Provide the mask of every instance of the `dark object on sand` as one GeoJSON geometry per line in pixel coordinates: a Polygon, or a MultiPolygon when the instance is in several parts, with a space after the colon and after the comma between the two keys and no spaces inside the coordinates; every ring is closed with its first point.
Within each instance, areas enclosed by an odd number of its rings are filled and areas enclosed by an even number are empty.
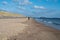
{"type": "Polygon", "coordinates": [[[30,17],[28,17],[28,20],[30,20],[30,17]]]}

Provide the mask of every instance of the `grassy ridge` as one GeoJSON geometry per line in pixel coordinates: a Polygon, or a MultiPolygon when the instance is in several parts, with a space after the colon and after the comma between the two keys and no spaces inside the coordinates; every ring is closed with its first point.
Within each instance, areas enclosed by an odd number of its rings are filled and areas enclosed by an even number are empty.
{"type": "Polygon", "coordinates": [[[7,12],[2,12],[1,10],[0,15],[1,16],[9,16],[13,17],[11,16],[16,17],[22,17],[22,15],[18,14],[11,13],[7,12]]]}

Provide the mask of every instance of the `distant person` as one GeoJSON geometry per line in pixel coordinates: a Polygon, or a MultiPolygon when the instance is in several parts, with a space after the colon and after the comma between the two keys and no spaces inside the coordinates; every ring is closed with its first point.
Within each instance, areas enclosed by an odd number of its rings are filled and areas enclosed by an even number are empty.
{"type": "Polygon", "coordinates": [[[28,17],[28,20],[30,20],[30,17],[28,17]]]}

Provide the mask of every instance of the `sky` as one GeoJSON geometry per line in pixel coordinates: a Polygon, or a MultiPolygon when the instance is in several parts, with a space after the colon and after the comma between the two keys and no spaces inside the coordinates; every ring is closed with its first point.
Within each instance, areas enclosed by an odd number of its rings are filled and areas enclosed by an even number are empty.
{"type": "Polygon", "coordinates": [[[22,14],[26,16],[39,17],[45,17],[56,18],[60,18],[60,0],[0,0],[0,10],[2,10],[15,13],[22,14]]]}

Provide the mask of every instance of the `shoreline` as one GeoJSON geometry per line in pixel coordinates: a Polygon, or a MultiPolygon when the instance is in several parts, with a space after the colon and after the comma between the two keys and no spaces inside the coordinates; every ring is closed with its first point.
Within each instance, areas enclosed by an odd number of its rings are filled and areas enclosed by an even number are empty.
{"type": "Polygon", "coordinates": [[[13,39],[20,40],[36,40],[34,39],[39,40],[37,39],[41,40],[39,39],[46,40],[60,40],[60,31],[56,30],[52,28],[48,27],[41,23],[39,23],[33,19],[31,17],[31,19],[24,22],[24,24],[28,24],[30,26],[26,26],[26,28],[23,33],[18,33],[18,35],[17,36],[13,36],[9,39],[11,40],[15,40],[13,39]],[[23,37],[23,38],[22,39],[22,37],[23,37]]]}
{"type": "MultiPolygon", "coordinates": [[[[0,19],[14,19],[25,18],[29,18],[27,17],[0,17],[0,19]]],[[[42,22],[38,22],[39,21],[33,18],[31,19],[33,19],[37,22],[42,24],[51,28],[56,30],[60,30],[52,27],[54,26],[49,26],[45,24],[42,22]]]]}
{"type": "Polygon", "coordinates": [[[38,20],[36,20],[37,22],[42,24],[48,27],[53,29],[58,30],[60,31],[60,29],[56,28],[57,27],[52,24],[42,22],[38,20]]]}
{"type": "MultiPolygon", "coordinates": [[[[39,22],[36,20],[32,18],[29,19],[32,20],[30,19],[34,20],[37,24],[41,24],[48,27],[49,28],[60,31],[60,30],[54,28],[50,26],[48,26],[41,22],[39,22]]],[[[26,18],[28,17],[2,17],[4,18],[0,18],[1,19],[20,19],[23,18],[21,19],[26,18]]]]}
{"type": "MultiPolygon", "coordinates": [[[[36,39],[41,39],[39,38],[43,36],[41,35],[45,36],[43,35],[47,35],[46,37],[46,38],[50,39],[49,38],[52,38],[50,37],[48,38],[47,36],[51,35],[53,37],[55,37],[51,39],[56,39],[54,34],[59,34],[60,35],[60,31],[50,28],[41,23],[39,23],[35,20],[31,18],[29,21],[28,18],[20,18],[18,19],[0,19],[0,36],[1,34],[0,39],[4,40],[2,39],[6,40],[9,39],[7,40],[12,40],[17,39],[15,40],[19,39],[20,40],[20,38],[23,40],[23,36],[25,39],[26,40],[27,40],[27,39],[29,40],[30,39],[31,39],[34,38],[32,39],[35,40],[35,38],[34,37],[36,37],[36,39]],[[29,39],[28,38],[27,35],[28,36],[32,36],[30,37],[29,38],[29,39]],[[33,36],[34,35],[37,35],[35,36],[33,37],[33,36]],[[51,33],[52,34],[50,34],[50,33],[51,33]],[[40,35],[41,36],[39,36],[39,35],[40,35]],[[1,39],[1,37],[2,37],[2,38],[1,39]],[[32,35],[32,34],[33,34],[33,35],[32,35]]],[[[44,38],[45,37],[42,38],[43,40],[44,38]]],[[[60,36],[59,36],[59,37],[60,37],[60,36]]]]}
{"type": "Polygon", "coordinates": [[[60,33],[60,30],[54,28],[50,26],[48,26],[45,24],[37,21],[38,20],[32,19],[35,21],[37,22],[35,23],[39,24],[44,25],[44,26],[53,30],[59,31],[60,33]]]}

